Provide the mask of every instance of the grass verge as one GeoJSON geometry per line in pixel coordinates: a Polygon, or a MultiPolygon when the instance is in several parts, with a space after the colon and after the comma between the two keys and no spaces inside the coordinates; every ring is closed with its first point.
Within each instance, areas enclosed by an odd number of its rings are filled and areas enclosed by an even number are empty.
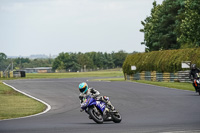
{"type": "Polygon", "coordinates": [[[0,83],[0,120],[14,118],[22,117],[31,115],[39,113],[45,110],[46,109],[46,105],[43,104],[22,94],[5,85],[1,82],[0,83]]]}
{"type": "Polygon", "coordinates": [[[96,71],[92,72],[78,72],[62,73],[27,73],[27,78],[32,78],[30,79],[35,78],[67,78],[82,77],[114,77],[123,76],[123,72],[121,71],[96,71]]]}
{"type": "MultiPolygon", "coordinates": [[[[194,91],[194,88],[192,84],[191,83],[187,83],[173,82],[160,82],[154,81],[138,80],[132,80],[134,81],[130,81],[128,82],[133,82],[142,83],[154,85],[164,87],[179,89],[186,90],[194,91]]],[[[107,78],[109,79],[96,79],[94,80],[109,81],[125,81],[124,78],[111,78],[113,79],[107,78]]]]}
{"type": "Polygon", "coordinates": [[[139,80],[135,80],[137,81],[133,81],[135,82],[149,84],[158,86],[172,88],[186,90],[194,91],[194,87],[193,87],[192,83],[188,83],[174,82],[161,82],[151,81],[139,80]]]}
{"type": "Polygon", "coordinates": [[[123,72],[120,70],[103,70],[101,71],[82,72],[78,72],[62,73],[26,73],[26,77],[24,78],[0,78],[0,80],[5,80],[22,79],[36,79],[53,78],[70,78],[81,77],[79,78],[84,77],[119,77],[123,76],[123,72]]]}

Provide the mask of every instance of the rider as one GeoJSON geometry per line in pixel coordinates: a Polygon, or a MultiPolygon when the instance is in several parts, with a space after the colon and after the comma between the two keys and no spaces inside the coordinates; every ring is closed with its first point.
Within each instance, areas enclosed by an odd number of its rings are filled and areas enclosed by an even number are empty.
{"type": "Polygon", "coordinates": [[[99,91],[98,91],[93,88],[89,88],[87,83],[85,82],[83,82],[79,84],[79,91],[81,92],[79,96],[80,101],[81,103],[83,102],[83,98],[88,95],[91,95],[98,100],[105,102],[111,109],[113,112],[115,109],[114,107],[109,100],[109,98],[105,96],[100,96],[100,95],[99,91]]]}
{"type": "Polygon", "coordinates": [[[193,80],[193,85],[195,89],[196,93],[198,89],[197,87],[196,87],[194,83],[194,79],[198,78],[197,77],[197,73],[199,73],[200,71],[200,69],[196,67],[196,64],[192,64],[191,66],[191,70],[189,74],[189,78],[190,78],[192,82],[193,80]]]}

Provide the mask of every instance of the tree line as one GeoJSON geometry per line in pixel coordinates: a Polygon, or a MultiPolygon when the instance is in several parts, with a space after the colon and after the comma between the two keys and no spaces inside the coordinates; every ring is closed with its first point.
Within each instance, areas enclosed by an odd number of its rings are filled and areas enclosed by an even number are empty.
{"type": "Polygon", "coordinates": [[[145,45],[146,47],[146,52],[152,51],[165,50],[173,49],[188,48],[195,48],[200,46],[200,1],[198,0],[164,0],[161,4],[157,4],[155,0],[153,3],[153,8],[152,8],[150,16],[148,16],[145,20],[141,22],[144,27],[144,28],[140,30],[140,31],[144,33],[144,42],[140,43],[145,45]]]}
{"type": "Polygon", "coordinates": [[[44,67],[51,67],[53,63],[54,59],[32,59],[20,57],[16,58],[8,58],[6,54],[4,53],[0,53],[0,71],[4,71],[8,68],[10,70],[11,70],[13,65],[13,69],[18,70],[26,68],[42,67],[46,66],[44,67]]]}
{"type": "Polygon", "coordinates": [[[67,52],[65,53],[63,52],[58,55],[55,59],[50,58],[46,59],[32,59],[20,57],[16,58],[8,58],[6,54],[2,53],[0,53],[0,71],[5,71],[8,66],[10,65],[10,70],[11,68],[11,64],[15,67],[12,68],[16,70],[27,68],[42,67],[52,67],[53,70],[77,71],[79,71],[82,69],[91,69],[95,70],[102,69],[107,69],[119,67],[122,67],[124,61],[128,54],[127,52],[121,50],[121,51],[109,53],[98,52],[94,52],[80,53],[82,52],[76,53],[67,52]]]}
{"type": "Polygon", "coordinates": [[[53,63],[53,67],[52,65],[53,70],[58,70],[75,71],[79,71],[82,69],[91,69],[95,70],[102,69],[109,69],[117,67],[122,67],[124,61],[128,54],[124,51],[121,50],[121,51],[114,53],[115,52],[110,53],[104,52],[106,53],[100,52],[94,52],[80,53],[82,52],[76,53],[60,53],[53,63]]]}

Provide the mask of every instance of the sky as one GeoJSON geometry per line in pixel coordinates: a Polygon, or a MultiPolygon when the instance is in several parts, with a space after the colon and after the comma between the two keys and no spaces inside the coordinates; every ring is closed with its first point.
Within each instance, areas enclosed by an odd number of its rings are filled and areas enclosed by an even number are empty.
{"type": "MultiPolygon", "coordinates": [[[[8,56],[27,56],[35,54],[56,55],[62,52],[82,52],[82,53],[95,51],[96,52],[116,52],[123,50],[130,53],[134,51],[144,52],[145,46],[140,44],[144,39],[144,34],[138,31],[144,27],[140,24],[148,15],[149,17],[153,6],[152,4],[154,0],[0,0],[0,52],[4,53],[8,56]]],[[[161,4],[163,0],[156,0],[158,4],[161,4]]]]}

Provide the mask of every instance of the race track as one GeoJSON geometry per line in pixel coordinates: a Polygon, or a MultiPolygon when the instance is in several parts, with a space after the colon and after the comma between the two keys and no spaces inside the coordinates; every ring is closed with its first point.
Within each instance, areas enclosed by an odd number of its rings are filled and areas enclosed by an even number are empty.
{"type": "Polygon", "coordinates": [[[44,101],[51,105],[51,110],[44,114],[32,117],[20,119],[8,120],[0,121],[0,133],[102,133],[106,132],[111,133],[160,133],[172,132],[179,133],[200,132],[200,97],[194,92],[190,91],[186,91],[154,86],[130,82],[115,82],[93,81],[88,82],[89,86],[98,89],[102,95],[106,95],[110,97],[112,103],[115,107],[122,115],[122,122],[118,124],[111,122],[106,122],[103,124],[96,124],[93,120],[88,119],[88,115],[84,112],[80,112],[79,96],[78,85],[80,82],[87,81],[87,78],[74,78],[70,79],[50,79],[16,80],[4,81],[8,84],[11,85],[20,90],[44,101]]]}

